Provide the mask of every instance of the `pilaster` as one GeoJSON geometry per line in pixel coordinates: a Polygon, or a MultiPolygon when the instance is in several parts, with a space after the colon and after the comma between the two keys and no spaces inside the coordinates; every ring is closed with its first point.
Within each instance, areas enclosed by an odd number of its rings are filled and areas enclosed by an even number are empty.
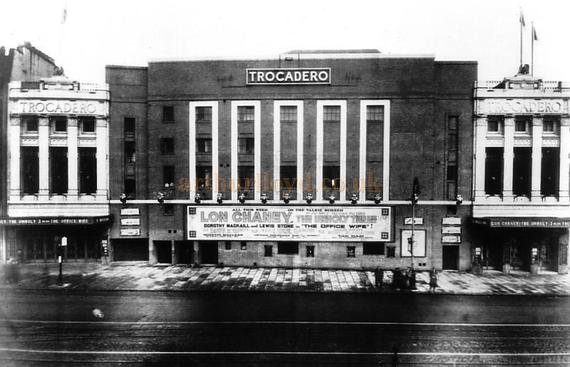
{"type": "Polygon", "coordinates": [[[49,181],[49,117],[39,117],[38,135],[39,155],[39,195],[40,200],[47,200],[50,192],[49,181]]]}
{"type": "Polygon", "coordinates": [[[475,146],[475,160],[474,164],[475,172],[475,195],[476,199],[483,200],[485,197],[485,170],[486,148],[487,121],[485,117],[478,117],[475,122],[475,139],[476,137],[475,146]]]}
{"type": "Polygon", "coordinates": [[[77,117],[68,117],[67,136],[68,158],[68,199],[75,199],[78,195],[79,190],[78,189],[78,121],[77,117]]]}
{"type": "Polygon", "coordinates": [[[570,183],[570,161],[569,157],[570,151],[570,117],[565,117],[561,119],[560,134],[560,158],[559,193],[559,201],[562,202],[566,202],[566,203],[570,201],[569,195],[570,183]]]}
{"type": "Polygon", "coordinates": [[[9,191],[10,201],[15,201],[20,199],[21,192],[20,181],[20,138],[21,130],[19,117],[10,117],[9,134],[9,173],[10,173],[9,178],[10,185],[9,186],[9,191]]]}
{"type": "Polygon", "coordinates": [[[514,117],[506,117],[504,121],[504,141],[503,164],[503,201],[507,202],[513,200],[513,172],[514,150],[514,117]]]}
{"type": "Polygon", "coordinates": [[[542,152],[542,131],[543,117],[534,117],[532,123],[532,152],[531,197],[531,202],[542,202],[541,193],[541,174],[542,152]]]}
{"type": "Polygon", "coordinates": [[[109,169],[107,156],[108,154],[108,134],[107,119],[97,119],[96,124],[96,149],[97,171],[97,190],[96,195],[99,200],[107,200],[108,184],[109,169]]]}

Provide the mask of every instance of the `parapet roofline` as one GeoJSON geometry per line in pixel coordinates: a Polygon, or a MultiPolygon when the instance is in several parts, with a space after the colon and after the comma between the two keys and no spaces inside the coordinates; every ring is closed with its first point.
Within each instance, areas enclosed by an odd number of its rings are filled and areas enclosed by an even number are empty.
{"type": "Polygon", "coordinates": [[[290,61],[303,60],[326,59],[410,59],[414,58],[429,59],[435,59],[435,54],[393,54],[371,53],[319,53],[311,54],[305,53],[299,54],[283,53],[279,57],[271,56],[266,57],[260,56],[251,58],[241,57],[204,57],[182,58],[163,58],[149,59],[148,63],[179,62],[191,62],[214,61],[290,61]]]}

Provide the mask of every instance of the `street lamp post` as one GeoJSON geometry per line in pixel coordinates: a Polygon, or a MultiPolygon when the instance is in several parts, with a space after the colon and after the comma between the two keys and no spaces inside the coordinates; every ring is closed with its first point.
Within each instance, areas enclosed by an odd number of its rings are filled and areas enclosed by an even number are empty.
{"type": "Polygon", "coordinates": [[[416,289],[416,280],[414,268],[414,255],[415,233],[415,207],[418,203],[420,191],[419,186],[419,181],[417,177],[414,177],[411,198],[410,198],[412,210],[412,225],[411,236],[409,240],[411,259],[410,282],[410,289],[416,289]]]}

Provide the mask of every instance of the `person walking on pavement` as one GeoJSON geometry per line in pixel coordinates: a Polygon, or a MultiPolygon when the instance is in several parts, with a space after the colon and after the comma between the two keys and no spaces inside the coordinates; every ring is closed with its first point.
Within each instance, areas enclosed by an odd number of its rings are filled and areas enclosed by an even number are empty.
{"type": "Polygon", "coordinates": [[[430,287],[430,293],[435,293],[438,285],[437,282],[438,278],[437,277],[437,272],[435,268],[433,268],[431,269],[429,279],[430,279],[429,283],[430,287]]]}

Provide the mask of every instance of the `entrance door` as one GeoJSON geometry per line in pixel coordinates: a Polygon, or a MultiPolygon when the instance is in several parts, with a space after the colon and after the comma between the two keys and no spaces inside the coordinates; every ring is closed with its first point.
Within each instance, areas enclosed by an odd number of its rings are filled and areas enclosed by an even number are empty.
{"type": "Polygon", "coordinates": [[[172,261],[171,246],[171,241],[154,241],[155,249],[156,249],[157,261],[159,263],[171,263],[172,261]]]}
{"type": "Polygon", "coordinates": [[[443,258],[443,270],[458,270],[459,254],[459,246],[442,246],[443,258]]]}
{"type": "Polygon", "coordinates": [[[201,255],[201,264],[218,264],[218,245],[217,241],[202,241],[199,243],[199,247],[201,255]]]}
{"type": "Polygon", "coordinates": [[[193,264],[193,241],[175,241],[176,252],[178,255],[177,263],[182,264],[193,264]]]}

